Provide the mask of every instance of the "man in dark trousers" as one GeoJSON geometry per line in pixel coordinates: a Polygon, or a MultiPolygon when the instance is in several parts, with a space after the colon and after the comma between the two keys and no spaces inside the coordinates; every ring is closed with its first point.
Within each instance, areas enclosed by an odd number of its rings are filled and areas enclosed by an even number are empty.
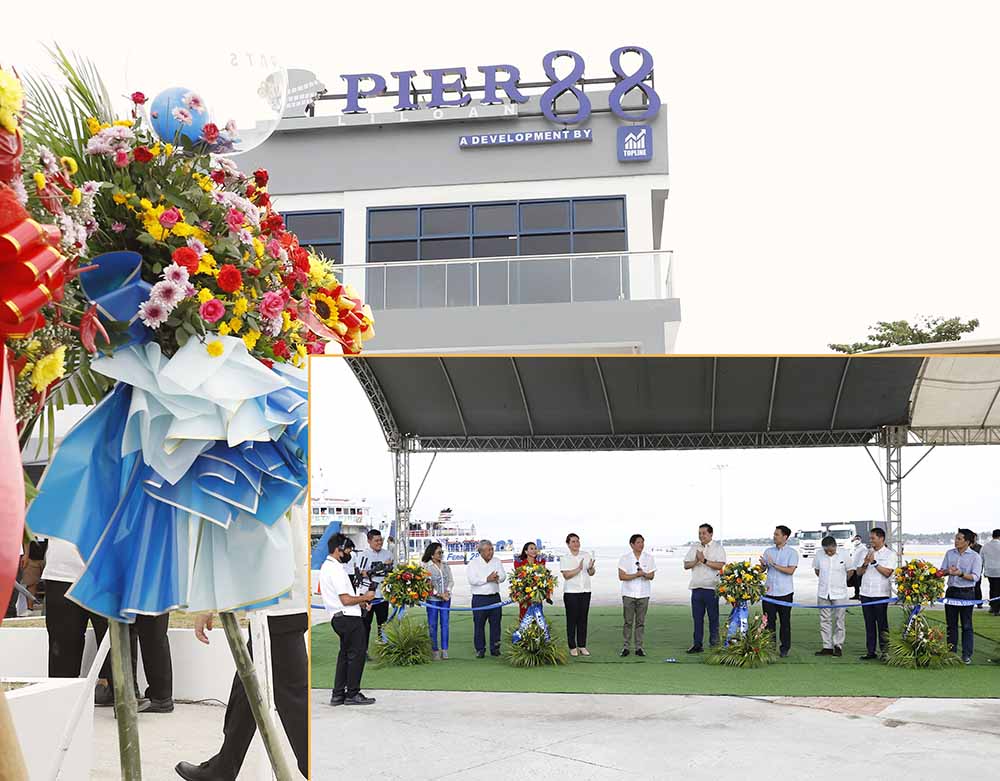
{"type": "MultiPolygon", "coordinates": [[[[306,515],[297,511],[293,513],[292,535],[295,557],[295,578],[290,595],[266,610],[270,647],[274,704],[301,773],[308,778],[308,700],[309,690],[306,633],[309,627],[308,608],[308,561],[306,515]]],[[[190,781],[233,781],[237,778],[256,731],[256,723],[238,673],[234,677],[224,721],[224,738],[219,753],[199,765],[181,761],[175,768],[179,776],[190,781]]],[[[213,628],[213,615],[209,613],[196,616],[195,635],[203,644],[210,642],[204,630],[213,628]]],[[[252,657],[253,651],[252,643],[247,644],[252,657]]]]}

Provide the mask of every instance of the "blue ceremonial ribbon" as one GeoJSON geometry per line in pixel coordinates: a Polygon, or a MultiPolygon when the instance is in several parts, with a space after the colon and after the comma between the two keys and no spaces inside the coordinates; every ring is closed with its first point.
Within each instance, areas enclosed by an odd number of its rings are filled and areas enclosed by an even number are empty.
{"type": "Polygon", "coordinates": [[[746,601],[738,603],[734,606],[729,618],[727,629],[727,635],[723,646],[727,646],[732,638],[737,635],[746,633],[748,626],[749,605],[746,601]]]}
{"type": "MultiPolygon", "coordinates": [[[[513,632],[512,637],[512,642],[516,644],[520,642],[522,638],[522,634],[532,623],[536,623],[541,626],[547,640],[551,640],[549,629],[543,615],[542,607],[540,603],[532,603],[526,610],[525,614],[520,623],[518,629],[513,632]]],[[[496,606],[488,606],[492,608],[496,606]]]]}
{"type": "Polygon", "coordinates": [[[515,603],[512,599],[504,602],[491,604],[477,607],[445,607],[426,602],[419,603],[421,606],[437,610],[442,610],[452,612],[473,612],[500,609],[504,607],[515,603]]]}
{"type": "Polygon", "coordinates": [[[914,606],[909,616],[904,633],[909,631],[910,627],[914,621],[921,611],[922,607],[918,604],[919,605],[914,606]]]}
{"type": "MultiPolygon", "coordinates": [[[[406,607],[402,605],[395,607],[392,614],[387,619],[382,626],[381,631],[381,639],[383,643],[388,642],[387,634],[384,627],[391,621],[396,620],[402,620],[405,614],[406,607]]],[[[373,605],[386,601],[384,600],[375,600],[370,604],[373,605]]]]}
{"type": "Polygon", "coordinates": [[[121,345],[115,349],[144,342],[151,338],[152,333],[139,318],[139,306],[148,299],[152,286],[141,278],[142,257],[139,253],[131,251],[114,251],[91,258],[88,265],[98,266],[80,274],[80,284],[85,294],[97,307],[98,312],[105,323],[112,322],[128,323],[128,345],[121,345]]]}

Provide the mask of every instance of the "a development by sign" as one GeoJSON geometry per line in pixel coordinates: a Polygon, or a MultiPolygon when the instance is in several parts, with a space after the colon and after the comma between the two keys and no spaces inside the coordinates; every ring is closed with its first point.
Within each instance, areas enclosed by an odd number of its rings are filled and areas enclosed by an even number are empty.
{"type": "Polygon", "coordinates": [[[460,136],[459,143],[460,148],[478,148],[492,146],[571,142],[588,142],[592,140],[592,129],[573,129],[477,134],[460,136]]]}

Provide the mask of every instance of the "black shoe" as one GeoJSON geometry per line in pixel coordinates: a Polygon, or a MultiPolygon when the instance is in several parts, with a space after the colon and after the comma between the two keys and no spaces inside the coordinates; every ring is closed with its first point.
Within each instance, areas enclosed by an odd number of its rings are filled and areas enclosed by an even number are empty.
{"type": "Polygon", "coordinates": [[[501,656],[501,652],[500,649],[496,649],[491,651],[491,656],[493,657],[497,657],[501,656]]]}
{"type": "Polygon", "coordinates": [[[865,661],[877,659],[879,657],[875,654],[869,653],[859,657],[859,659],[865,661]]]}
{"type": "Polygon", "coordinates": [[[94,696],[94,701],[95,707],[112,707],[114,704],[114,692],[110,685],[102,683],[98,683],[95,689],[94,696]]]}
{"type": "Polygon", "coordinates": [[[621,657],[627,657],[630,653],[629,649],[626,647],[621,650],[621,651],[619,655],[621,657]]]}
{"type": "Polygon", "coordinates": [[[827,656],[834,655],[834,650],[829,648],[824,648],[814,653],[815,656],[827,656]]]}
{"type": "Polygon", "coordinates": [[[341,693],[342,694],[331,693],[330,706],[339,706],[344,704],[346,698],[345,694],[341,693]]]}
{"type": "Polygon", "coordinates": [[[482,651],[477,651],[476,654],[476,658],[484,658],[486,652],[482,651]]]}
{"type": "Polygon", "coordinates": [[[635,655],[639,657],[645,657],[646,655],[643,649],[638,647],[635,651],[635,655]]]}
{"type": "Polygon", "coordinates": [[[963,656],[962,661],[965,665],[971,665],[972,663],[972,658],[970,657],[964,657],[963,656]]]}
{"type": "Polygon", "coordinates": [[[147,706],[139,712],[154,713],[170,713],[174,711],[174,703],[172,698],[160,699],[149,698],[147,706]]]}
{"type": "Polygon", "coordinates": [[[699,645],[694,645],[688,649],[686,653],[690,654],[703,653],[703,647],[699,645]]]}
{"type": "Polygon", "coordinates": [[[786,658],[788,655],[788,650],[780,650],[779,655],[780,658],[786,658]]]}
{"type": "Polygon", "coordinates": [[[343,701],[345,705],[369,705],[374,704],[376,700],[365,696],[359,692],[358,694],[353,697],[347,698],[343,701]]]}
{"type": "Polygon", "coordinates": [[[842,657],[842,649],[840,646],[836,646],[833,650],[833,656],[838,657],[842,657]]]}
{"type": "Polygon", "coordinates": [[[182,761],[175,766],[175,770],[177,774],[188,781],[223,781],[223,777],[212,773],[208,768],[208,762],[197,765],[182,761]]]}

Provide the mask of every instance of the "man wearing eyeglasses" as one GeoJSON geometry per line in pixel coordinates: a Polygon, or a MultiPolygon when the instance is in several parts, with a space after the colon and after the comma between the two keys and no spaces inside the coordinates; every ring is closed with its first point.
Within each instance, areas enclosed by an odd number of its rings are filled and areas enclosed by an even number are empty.
{"type": "Polygon", "coordinates": [[[624,554],[619,561],[618,573],[621,584],[624,619],[623,631],[624,643],[620,656],[624,657],[630,655],[630,645],[634,645],[636,656],[644,657],[643,641],[645,620],[651,592],[651,582],[655,576],[656,566],[654,558],[644,552],[644,537],[640,534],[633,534],[629,540],[631,552],[624,554]]]}

